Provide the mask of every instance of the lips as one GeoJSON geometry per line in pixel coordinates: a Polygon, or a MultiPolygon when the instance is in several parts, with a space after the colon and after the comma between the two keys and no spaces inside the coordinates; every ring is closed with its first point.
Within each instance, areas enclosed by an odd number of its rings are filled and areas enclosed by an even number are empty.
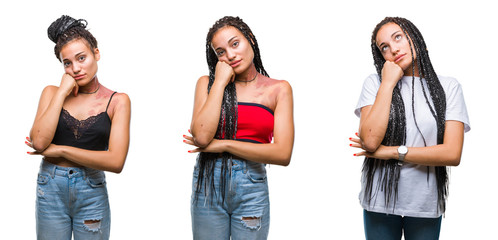
{"type": "Polygon", "coordinates": [[[82,74],[74,76],[75,81],[76,80],[80,80],[84,78],[85,76],[85,74],[82,74]]]}
{"type": "Polygon", "coordinates": [[[397,56],[394,61],[396,63],[400,61],[400,60],[404,58],[405,55],[406,57],[406,54],[402,54],[398,56],[397,56]]]}
{"type": "Polygon", "coordinates": [[[236,67],[237,66],[241,63],[241,60],[236,60],[238,61],[235,61],[229,64],[232,68],[236,67]]]}

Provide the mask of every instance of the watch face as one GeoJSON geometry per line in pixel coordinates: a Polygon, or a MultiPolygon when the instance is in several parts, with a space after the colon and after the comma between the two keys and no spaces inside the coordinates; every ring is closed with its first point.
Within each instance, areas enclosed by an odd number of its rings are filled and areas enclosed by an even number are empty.
{"type": "Polygon", "coordinates": [[[398,153],[402,154],[406,154],[408,152],[408,148],[405,146],[400,146],[398,149],[398,153]]]}

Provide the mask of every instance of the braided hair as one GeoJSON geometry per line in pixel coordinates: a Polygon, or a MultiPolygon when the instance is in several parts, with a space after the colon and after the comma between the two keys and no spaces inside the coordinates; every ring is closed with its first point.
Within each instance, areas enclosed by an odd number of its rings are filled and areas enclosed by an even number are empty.
{"type": "MultiPolygon", "coordinates": [[[[217,31],[225,27],[233,27],[240,31],[249,42],[254,53],[253,62],[257,71],[263,75],[269,77],[263,66],[257,41],[254,35],[249,27],[241,18],[237,17],[226,16],[216,21],[207,34],[206,43],[206,55],[209,72],[208,95],[215,80],[215,69],[218,62],[218,58],[211,45],[212,38],[217,31]]],[[[227,172],[231,172],[232,160],[232,155],[226,152],[221,154],[213,153],[201,152],[198,157],[199,170],[198,181],[195,194],[195,200],[197,201],[199,192],[200,194],[204,188],[204,195],[212,198],[209,192],[216,194],[214,182],[213,180],[216,160],[221,157],[222,161],[220,180],[220,191],[223,203],[225,198],[226,183],[227,177],[227,172]]],[[[215,135],[215,139],[235,139],[237,128],[238,105],[237,100],[235,82],[230,82],[225,88],[221,107],[220,118],[217,131],[215,135]]]]}
{"type": "MultiPolygon", "coordinates": [[[[426,141],[418,126],[415,115],[414,100],[414,92],[415,72],[418,68],[418,73],[424,97],[437,126],[437,144],[443,144],[445,125],[446,99],[444,90],[435,72],[431,63],[426,45],[422,35],[413,23],[406,19],[398,17],[385,17],[375,28],[372,34],[371,45],[374,63],[377,72],[382,80],[381,73],[385,60],[376,44],[376,37],[378,32],[381,27],[388,23],[394,23],[398,25],[409,40],[409,43],[412,55],[412,62],[411,66],[413,75],[412,78],[412,111],[416,127],[422,138],[425,146],[427,146],[426,141]],[[425,79],[430,97],[428,97],[426,88],[423,83],[423,79],[425,79]],[[430,103],[432,99],[433,107],[430,103]]],[[[372,198],[373,186],[373,181],[376,170],[379,170],[378,181],[375,191],[381,189],[384,193],[386,207],[393,198],[395,209],[398,192],[398,184],[401,168],[397,161],[393,159],[389,160],[382,160],[369,157],[365,158],[362,170],[366,179],[366,186],[364,198],[369,204],[372,198]]],[[[400,82],[393,90],[387,129],[381,145],[394,146],[404,145],[406,141],[406,120],[404,103],[400,90],[400,82]]],[[[446,166],[437,166],[435,169],[438,199],[438,209],[445,213],[446,200],[448,193],[448,175],[446,166]]],[[[429,179],[429,167],[427,167],[427,182],[429,179]]]]}
{"type": "Polygon", "coordinates": [[[87,21],[83,19],[79,19],[77,20],[67,15],[63,15],[51,24],[47,30],[49,39],[55,43],[54,52],[57,59],[61,62],[60,56],[60,52],[63,46],[69,42],[76,39],[84,39],[93,53],[94,53],[94,49],[98,47],[97,41],[93,35],[86,29],[87,21]]]}

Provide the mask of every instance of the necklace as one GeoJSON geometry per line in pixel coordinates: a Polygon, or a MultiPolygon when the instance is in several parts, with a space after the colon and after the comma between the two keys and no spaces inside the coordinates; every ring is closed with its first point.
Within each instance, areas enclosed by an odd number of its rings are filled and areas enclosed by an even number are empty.
{"type": "Polygon", "coordinates": [[[236,79],[235,81],[240,82],[245,82],[246,83],[254,81],[259,73],[260,72],[257,72],[254,77],[253,79],[249,80],[240,80],[236,79]]]}
{"type": "Polygon", "coordinates": [[[78,92],[81,94],[93,94],[97,92],[100,88],[100,84],[99,83],[97,89],[92,92],[78,92]]]}

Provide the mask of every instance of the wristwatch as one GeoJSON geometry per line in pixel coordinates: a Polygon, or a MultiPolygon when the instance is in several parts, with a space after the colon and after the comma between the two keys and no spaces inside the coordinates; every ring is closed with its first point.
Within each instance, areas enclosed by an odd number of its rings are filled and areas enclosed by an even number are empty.
{"type": "Polygon", "coordinates": [[[408,148],[406,146],[402,145],[400,146],[399,146],[397,150],[398,152],[398,158],[399,156],[398,160],[401,162],[403,162],[406,154],[408,153],[408,148]]]}

